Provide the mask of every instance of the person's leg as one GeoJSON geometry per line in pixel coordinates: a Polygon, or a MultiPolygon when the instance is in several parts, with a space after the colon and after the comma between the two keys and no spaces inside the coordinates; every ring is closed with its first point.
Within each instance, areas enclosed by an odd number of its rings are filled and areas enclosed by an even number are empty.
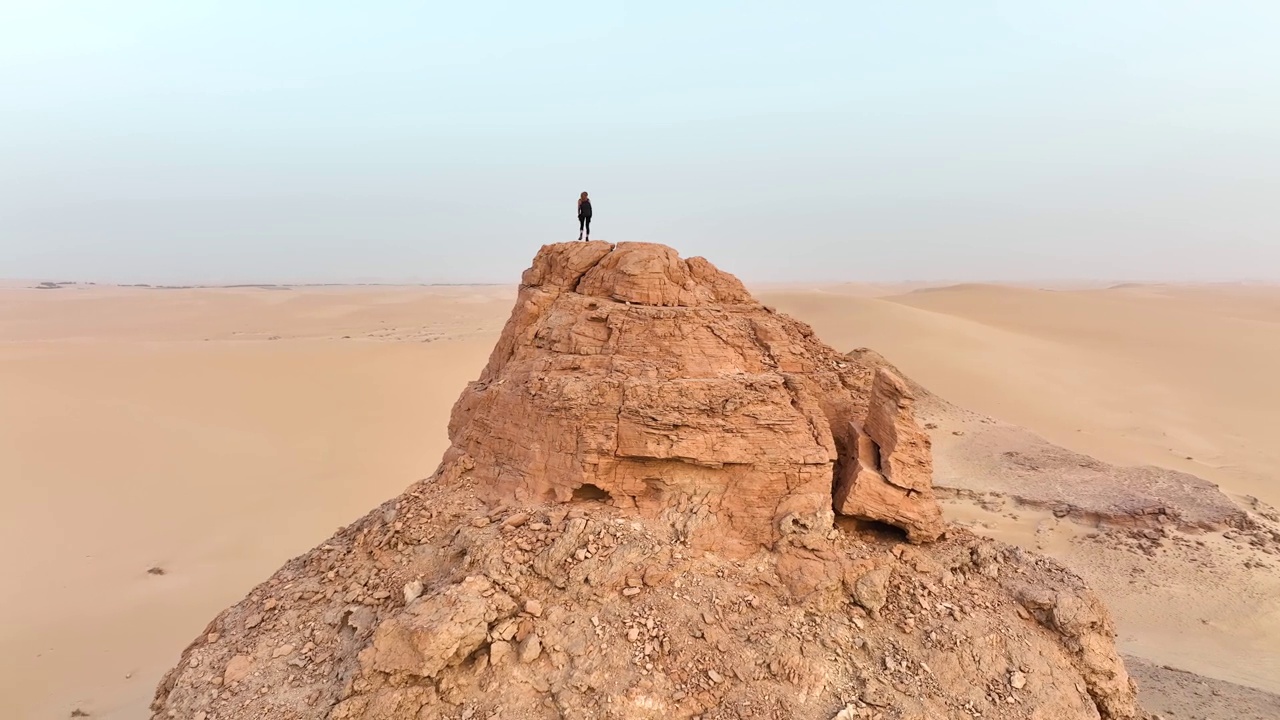
{"type": "Polygon", "coordinates": [[[589,215],[585,219],[585,239],[589,240],[590,228],[590,223],[591,219],[589,215]]]}
{"type": "Polygon", "coordinates": [[[585,226],[585,221],[586,223],[585,217],[580,215],[579,217],[580,225],[580,231],[579,240],[583,240],[583,229],[585,226]]]}

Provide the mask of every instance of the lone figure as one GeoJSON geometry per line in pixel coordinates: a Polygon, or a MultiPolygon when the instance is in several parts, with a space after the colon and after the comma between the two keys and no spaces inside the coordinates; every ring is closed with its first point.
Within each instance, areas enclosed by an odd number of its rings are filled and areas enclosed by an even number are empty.
{"type": "Polygon", "coordinates": [[[578,217],[580,224],[580,235],[579,240],[589,240],[590,225],[592,214],[592,206],[588,197],[588,193],[583,191],[578,200],[578,217]]]}

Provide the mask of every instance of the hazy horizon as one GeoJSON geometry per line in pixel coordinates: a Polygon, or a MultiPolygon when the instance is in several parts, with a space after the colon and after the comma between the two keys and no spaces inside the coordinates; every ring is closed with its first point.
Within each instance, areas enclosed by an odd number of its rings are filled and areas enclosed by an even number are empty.
{"type": "Polygon", "coordinates": [[[578,2],[436,6],[388,1],[340,8],[298,3],[28,2],[0,12],[0,278],[154,284],[317,283],[513,283],[540,244],[576,238],[573,199],[591,191],[597,239],[665,242],[757,283],[822,282],[1280,281],[1280,66],[1280,4],[1240,1],[1201,5],[1134,0],[1034,7],[1016,2],[871,4],[816,2],[783,10],[773,3],[578,2]]]}

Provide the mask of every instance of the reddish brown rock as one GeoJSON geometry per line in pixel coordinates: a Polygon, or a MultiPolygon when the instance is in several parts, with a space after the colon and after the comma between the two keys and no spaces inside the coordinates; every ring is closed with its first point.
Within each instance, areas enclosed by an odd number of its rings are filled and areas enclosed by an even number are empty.
{"type": "Polygon", "coordinates": [[[866,432],[879,448],[881,471],[886,480],[897,487],[922,493],[930,490],[932,481],[932,463],[929,437],[916,423],[913,412],[914,398],[905,382],[890,370],[878,369],[874,375],[865,428],[866,432]]]}
{"type": "Polygon", "coordinates": [[[737,279],[720,272],[704,259],[696,258],[690,263],[680,259],[676,252],[667,246],[645,243],[623,243],[604,256],[584,274],[575,290],[580,294],[651,306],[687,307],[720,303],[740,303],[753,301],[737,279]]]}
{"type": "MultiPolygon", "coordinates": [[[[901,525],[913,540],[932,540],[940,533],[940,515],[928,487],[927,444],[919,448],[909,411],[878,409],[876,417],[867,416],[870,384],[865,373],[816,339],[807,325],[769,311],[750,297],[739,281],[699,257],[685,262],[670,247],[639,243],[569,243],[544,247],[525,276],[515,309],[480,380],[470,386],[456,404],[450,424],[451,449],[445,464],[466,463],[475,468],[468,473],[445,470],[445,475],[473,479],[487,498],[567,502],[577,493],[599,494],[614,505],[654,517],[677,507],[703,507],[714,521],[699,523],[691,539],[701,547],[769,547],[786,533],[830,528],[832,476],[842,446],[853,449],[853,423],[866,421],[892,448],[888,487],[854,484],[846,510],[874,520],[901,525]],[[924,467],[909,466],[921,451],[926,456],[924,467]]],[[[883,389],[881,403],[892,403],[895,386],[883,389]]]]}
{"type": "Polygon", "coordinates": [[[945,529],[932,486],[932,463],[929,438],[915,421],[913,410],[914,398],[907,383],[888,369],[877,368],[874,375],[865,423],[861,428],[855,423],[850,427],[855,439],[851,461],[841,466],[836,482],[834,505],[836,512],[852,516],[877,519],[905,528],[913,541],[925,542],[937,539],[945,529]]]}
{"type": "Polygon", "coordinates": [[[378,626],[374,635],[370,660],[373,669],[386,673],[401,672],[421,677],[434,677],[445,667],[460,663],[487,641],[489,628],[495,621],[515,615],[518,607],[510,597],[495,588],[486,578],[468,577],[460,584],[441,593],[410,604],[406,612],[378,626]]]}
{"type": "MultiPolygon", "coordinates": [[[[516,308],[481,378],[458,400],[451,423],[452,446],[442,476],[479,481],[482,492],[493,499],[569,501],[577,493],[656,516],[677,507],[695,507],[705,515],[696,522],[681,521],[699,545],[720,547],[770,545],[786,532],[828,527],[832,471],[856,455],[857,425],[869,421],[893,446],[898,437],[921,438],[908,432],[910,413],[868,417],[869,373],[817,341],[809,327],[756,304],[739,282],[701,258],[683,261],[668,247],[646,244],[571,243],[544,247],[525,276],[516,308]],[[511,420],[537,416],[536,426],[511,420]]],[[[844,483],[840,506],[845,513],[902,526],[915,541],[937,538],[941,520],[928,487],[927,446],[891,454],[893,469],[914,451],[923,451],[926,463],[917,473],[897,472],[910,487],[883,482],[844,483]]]]}

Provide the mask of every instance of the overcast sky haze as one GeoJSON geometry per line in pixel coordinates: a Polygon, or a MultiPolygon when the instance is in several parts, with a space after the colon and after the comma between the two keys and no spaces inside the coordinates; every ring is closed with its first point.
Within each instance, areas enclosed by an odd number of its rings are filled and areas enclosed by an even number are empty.
{"type": "Polygon", "coordinates": [[[1144,0],[865,2],[667,2],[370,2],[0,0],[0,277],[135,282],[399,281],[512,283],[540,244],[576,238],[575,198],[590,190],[599,239],[660,241],[705,257],[750,281],[1131,279],[1220,280],[1280,278],[1280,2],[1144,0]]]}

